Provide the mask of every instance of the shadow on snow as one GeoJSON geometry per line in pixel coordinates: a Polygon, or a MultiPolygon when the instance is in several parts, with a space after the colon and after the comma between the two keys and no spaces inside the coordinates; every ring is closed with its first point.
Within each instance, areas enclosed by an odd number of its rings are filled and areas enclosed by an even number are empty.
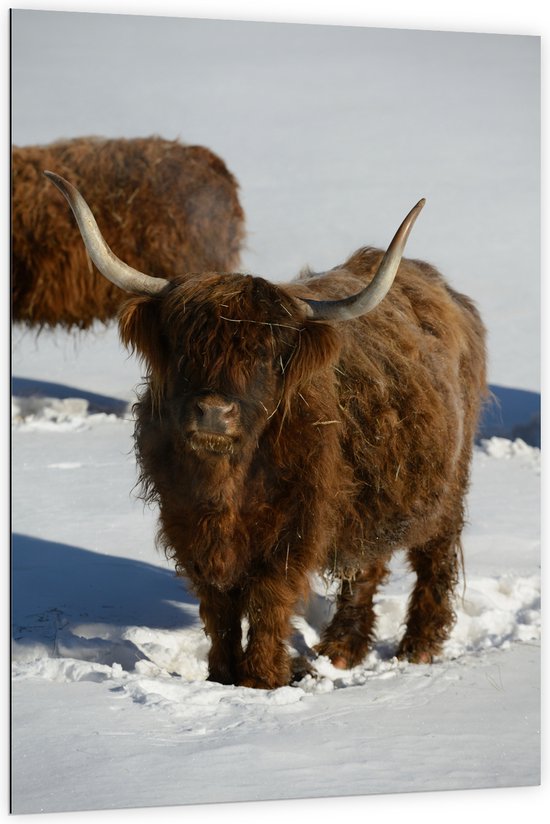
{"type": "Polygon", "coordinates": [[[82,548],[14,533],[12,553],[12,634],[19,647],[46,646],[64,657],[70,655],[71,644],[79,653],[73,656],[110,664],[115,660],[127,667],[144,656],[132,642],[120,638],[125,627],[139,626],[168,630],[197,625],[197,600],[186,590],[184,582],[169,571],[144,562],[95,553],[82,548]],[[92,629],[84,633],[87,637],[72,634],[71,628],[81,624],[92,629]],[[56,650],[59,636],[63,639],[64,651],[56,650]]]}
{"type": "Polygon", "coordinates": [[[490,384],[489,388],[493,396],[492,400],[488,403],[483,412],[480,423],[478,440],[490,438],[494,436],[506,438],[513,440],[520,438],[528,444],[540,448],[541,444],[541,402],[540,393],[490,384]]]}

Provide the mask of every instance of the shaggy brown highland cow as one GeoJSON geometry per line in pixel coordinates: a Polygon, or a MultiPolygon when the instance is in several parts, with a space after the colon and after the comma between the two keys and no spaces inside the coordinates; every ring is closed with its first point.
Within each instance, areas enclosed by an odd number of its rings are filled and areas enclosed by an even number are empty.
{"type": "Polygon", "coordinates": [[[141,139],[107,139],[92,137],[57,142],[46,146],[13,147],[12,229],[12,319],[32,327],[55,326],[88,328],[96,319],[105,322],[114,317],[124,295],[112,284],[93,270],[74,222],[64,205],[43,175],[44,168],[53,167],[67,175],[82,189],[100,220],[108,241],[118,246],[121,255],[133,266],[140,265],[169,277],[182,271],[234,271],[238,266],[244,231],[244,219],[237,192],[237,183],[221,159],[203,146],[189,146],[155,137],[141,139]]]}
{"type": "Polygon", "coordinates": [[[344,580],[335,616],[324,632],[316,652],[327,655],[338,668],[352,667],[362,661],[374,638],[373,595],[386,576],[392,551],[404,547],[417,577],[398,654],[414,662],[428,662],[439,653],[453,623],[453,594],[459,572],[460,542],[473,441],[481,401],[486,391],[484,329],[473,302],[449,287],[438,272],[426,263],[401,259],[405,242],[423,201],[408,214],[385,254],[371,247],[358,250],[345,264],[321,275],[307,273],[288,285],[275,285],[259,277],[240,274],[184,275],[172,281],[150,277],[126,266],[107,248],[85,203],[71,184],[48,172],[72,206],[91,257],[104,274],[135,295],[123,305],[119,318],[121,339],[144,359],[148,367],[148,384],[136,406],[136,444],[145,496],[160,506],[160,539],[180,574],[188,576],[200,600],[200,613],[211,641],[209,680],[270,689],[289,683],[292,674],[287,647],[292,612],[308,591],[310,572],[328,570],[344,580]],[[241,618],[249,621],[248,637],[243,649],[241,618]]]}

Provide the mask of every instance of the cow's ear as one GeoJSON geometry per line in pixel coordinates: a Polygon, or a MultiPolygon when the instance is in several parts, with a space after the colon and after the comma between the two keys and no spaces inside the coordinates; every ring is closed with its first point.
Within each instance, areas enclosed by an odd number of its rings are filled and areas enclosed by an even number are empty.
{"type": "Polygon", "coordinates": [[[137,352],[140,358],[146,362],[152,374],[162,379],[166,371],[168,363],[168,344],[161,325],[161,309],[162,301],[155,297],[140,296],[129,299],[119,310],[119,331],[122,342],[132,352],[137,352]]]}
{"type": "Polygon", "coordinates": [[[324,369],[329,368],[338,361],[341,347],[341,337],[335,327],[329,323],[315,322],[306,321],[300,333],[299,343],[289,361],[288,367],[285,371],[285,383],[289,389],[295,389],[306,384],[311,381],[315,382],[318,378],[318,372],[324,369]]]}

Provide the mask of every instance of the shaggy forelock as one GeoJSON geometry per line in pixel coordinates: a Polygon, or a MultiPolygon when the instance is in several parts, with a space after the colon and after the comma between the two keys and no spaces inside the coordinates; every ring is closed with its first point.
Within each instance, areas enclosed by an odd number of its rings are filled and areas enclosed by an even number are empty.
{"type": "Polygon", "coordinates": [[[187,281],[175,287],[168,297],[164,311],[165,325],[171,349],[176,356],[183,373],[195,382],[199,380],[213,387],[220,386],[235,392],[243,392],[261,364],[283,370],[287,361],[297,346],[301,329],[297,320],[293,318],[291,300],[275,287],[262,279],[241,275],[220,275],[187,281]]]}

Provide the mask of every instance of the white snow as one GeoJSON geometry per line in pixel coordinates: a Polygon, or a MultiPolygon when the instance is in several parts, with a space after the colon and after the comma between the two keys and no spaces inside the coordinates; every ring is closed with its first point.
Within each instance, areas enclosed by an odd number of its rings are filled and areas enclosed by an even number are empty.
{"type": "MultiPolygon", "coordinates": [[[[457,603],[457,623],[440,659],[431,666],[412,666],[394,659],[412,580],[402,557],[396,556],[390,581],[378,597],[379,642],[361,665],[343,673],[321,657],[299,685],[268,692],[206,683],[208,641],[201,628],[196,602],[154,549],[154,513],[129,496],[136,473],[131,447],[132,424],[128,417],[102,413],[85,414],[78,404],[66,403],[60,415],[58,401],[44,398],[26,406],[14,398],[13,437],[14,546],[13,553],[14,800],[18,812],[271,798],[535,784],[539,781],[539,694],[540,590],[538,525],[540,449],[494,437],[476,447],[465,544],[467,579],[457,603]],[[86,758],[59,758],[66,747],[85,750],[86,758]],[[46,743],[51,759],[30,743],[38,738],[46,743]],[[206,768],[217,780],[205,782],[201,776],[206,768]],[[126,763],[137,765],[129,774],[126,763]]],[[[312,598],[295,621],[292,649],[297,655],[313,645],[330,613],[335,588],[314,577],[312,598]]]]}
{"type": "MultiPolygon", "coordinates": [[[[321,657],[300,684],[266,692],[205,682],[208,641],[202,630],[195,599],[154,546],[155,512],[136,499],[131,406],[142,369],[119,345],[115,326],[86,334],[14,332],[12,362],[13,809],[17,814],[232,801],[537,785],[540,779],[540,449],[522,439],[491,433],[476,447],[464,543],[466,579],[458,590],[456,625],[441,657],[431,665],[411,666],[394,658],[413,579],[402,555],[394,557],[391,579],[378,596],[378,644],[359,667],[341,672],[321,657]]],[[[364,242],[384,243],[409,204],[425,193],[431,206],[411,238],[411,254],[439,264],[455,286],[477,299],[489,326],[490,381],[511,391],[516,404],[510,425],[531,426],[533,408],[522,408],[523,392],[538,393],[538,275],[537,48],[533,39],[470,35],[243,26],[217,24],[96,18],[23,12],[14,17],[14,141],[24,145],[87,132],[129,136],[155,132],[209,145],[223,156],[240,180],[250,233],[244,266],[281,281],[307,263],[327,269],[364,242]],[[77,54],[79,95],[66,65],[77,54]],[[523,271],[520,311],[511,274],[523,271]],[[416,125],[401,139],[395,126],[407,118],[416,125]],[[89,106],[101,94],[102,107],[89,106]]],[[[335,589],[314,577],[310,601],[296,617],[291,652],[307,653],[330,614],[335,589]]]]}

